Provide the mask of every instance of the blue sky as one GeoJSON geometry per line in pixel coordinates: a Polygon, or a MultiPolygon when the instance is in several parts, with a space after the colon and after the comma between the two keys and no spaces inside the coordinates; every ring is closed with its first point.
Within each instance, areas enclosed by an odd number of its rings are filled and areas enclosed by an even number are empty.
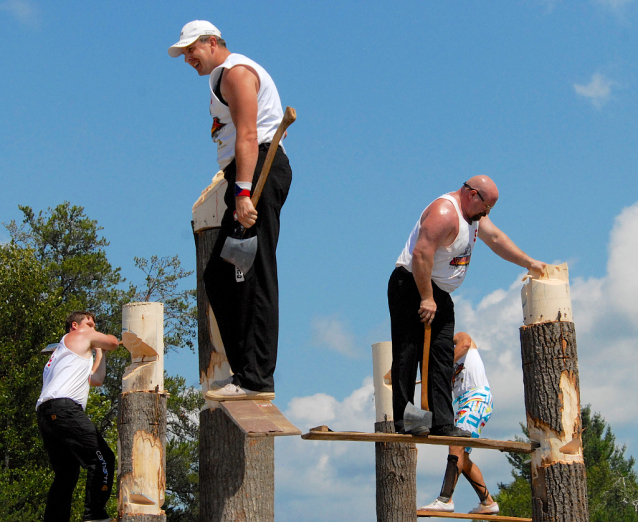
{"type": "MultiPolygon", "coordinates": [[[[217,171],[209,130],[207,81],[180,60],[168,58],[167,48],[177,40],[183,23],[206,18],[219,27],[231,51],[244,53],[266,68],[277,84],[284,105],[296,107],[298,118],[285,141],[293,170],[293,185],[283,213],[279,253],[281,321],[276,403],[302,426],[332,416],[342,429],[350,428],[335,412],[351,419],[361,429],[372,429],[368,377],[372,375],[370,344],[390,338],[385,286],[395,261],[420,212],[432,199],[479,173],[492,176],[502,195],[490,217],[527,253],[546,262],[569,262],[579,346],[582,398],[609,419],[629,453],[636,454],[638,441],[629,427],[638,420],[618,410],[623,391],[634,384],[626,368],[635,367],[636,325],[636,226],[638,131],[638,4],[635,0],[447,2],[424,1],[187,3],[147,1],[106,3],[22,0],[0,0],[0,23],[7,46],[1,56],[0,109],[0,222],[19,219],[18,203],[41,210],[68,200],[104,226],[109,258],[131,281],[139,280],[132,256],[179,255],[187,269],[195,266],[190,207],[217,171]]],[[[459,327],[481,338],[490,379],[502,387],[486,437],[512,437],[523,418],[518,337],[521,269],[497,258],[483,245],[478,246],[465,284],[456,293],[459,327]]],[[[346,445],[350,461],[324,445],[282,440],[278,445],[277,520],[317,520],[348,511],[348,520],[369,520],[374,509],[374,450],[346,445]],[[298,479],[317,472],[335,487],[326,489],[298,479]]],[[[419,472],[419,504],[437,494],[445,458],[434,449],[422,449],[419,472]]],[[[490,489],[510,477],[504,457],[475,453],[488,470],[490,489]]],[[[196,356],[170,355],[170,366],[197,383],[196,356]]],[[[456,504],[469,509],[475,502],[470,489],[456,504]]]]}

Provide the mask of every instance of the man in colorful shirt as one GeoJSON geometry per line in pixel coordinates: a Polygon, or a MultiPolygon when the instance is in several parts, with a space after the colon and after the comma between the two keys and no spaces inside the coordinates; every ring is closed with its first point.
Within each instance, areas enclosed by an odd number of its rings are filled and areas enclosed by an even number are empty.
{"type": "MultiPolygon", "coordinates": [[[[461,332],[455,335],[453,387],[455,413],[455,425],[459,428],[469,431],[474,438],[478,438],[482,429],[491,417],[492,411],[492,397],[484,366],[476,345],[467,333],[461,332]]],[[[480,504],[469,513],[476,514],[498,514],[499,506],[492,498],[486,486],[480,468],[470,460],[471,447],[450,446],[446,471],[440,495],[436,500],[420,509],[427,511],[435,511],[454,512],[454,504],[452,497],[460,472],[464,475],[479,497],[480,504]]]]}

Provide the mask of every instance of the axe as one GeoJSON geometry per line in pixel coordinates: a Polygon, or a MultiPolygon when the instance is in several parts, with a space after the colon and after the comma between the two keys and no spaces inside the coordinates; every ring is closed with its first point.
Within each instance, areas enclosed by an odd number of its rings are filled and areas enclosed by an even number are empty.
{"type": "MultiPolygon", "coordinates": [[[[245,229],[238,221],[232,235],[226,238],[225,242],[220,255],[223,259],[233,264],[245,274],[249,271],[253,264],[257,250],[257,237],[255,236],[244,240],[245,229]]],[[[296,112],[294,108],[286,107],[283,118],[277,129],[268,149],[267,155],[251,198],[253,205],[256,208],[273,161],[280,141],[287,128],[296,120],[296,112]]]]}
{"type": "Polygon", "coordinates": [[[432,425],[432,414],[429,410],[428,393],[428,379],[429,359],[431,336],[431,326],[426,322],[424,332],[424,339],[421,372],[421,411],[410,403],[407,404],[404,413],[404,430],[415,435],[427,435],[432,425]]]}

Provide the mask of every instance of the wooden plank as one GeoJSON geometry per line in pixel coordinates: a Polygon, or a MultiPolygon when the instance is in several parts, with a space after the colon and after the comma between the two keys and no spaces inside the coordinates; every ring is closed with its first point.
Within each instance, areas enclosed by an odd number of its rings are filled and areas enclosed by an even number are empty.
{"type": "Polygon", "coordinates": [[[301,431],[292,424],[285,417],[272,402],[265,400],[241,400],[239,401],[227,401],[219,402],[222,408],[244,433],[248,436],[280,436],[301,435],[301,431]]]}
{"type": "Polygon", "coordinates": [[[311,431],[303,435],[301,439],[311,440],[374,442],[398,442],[450,446],[457,446],[497,450],[512,453],[531,453],[538,447],[538,443],[530,443],[511,441],[502,441],[478,438],[468,438],[437,436],[417,436],[401,434],[385,433],[339,432],[311,431]]]}
{"type": "Polygon", "coordinates": [[[517,517],[482,514],[474,514],[452,513],[436,511],[417,510],[417,517],[431,517],[442,518],[461,519],[499,521],[522,522],[532,522],[532,518],[521,518],[517,517]]]}

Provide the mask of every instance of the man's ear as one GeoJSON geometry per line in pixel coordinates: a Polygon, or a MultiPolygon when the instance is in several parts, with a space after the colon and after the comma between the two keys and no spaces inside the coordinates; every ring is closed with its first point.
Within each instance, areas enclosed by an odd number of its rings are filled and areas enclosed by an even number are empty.
{"type": "Polygon", "coordinates": [[[73,321],[71,327],[71,331],[76,330],[78,330],[79,326],[79,324],[77,322],[73,321]]]}

